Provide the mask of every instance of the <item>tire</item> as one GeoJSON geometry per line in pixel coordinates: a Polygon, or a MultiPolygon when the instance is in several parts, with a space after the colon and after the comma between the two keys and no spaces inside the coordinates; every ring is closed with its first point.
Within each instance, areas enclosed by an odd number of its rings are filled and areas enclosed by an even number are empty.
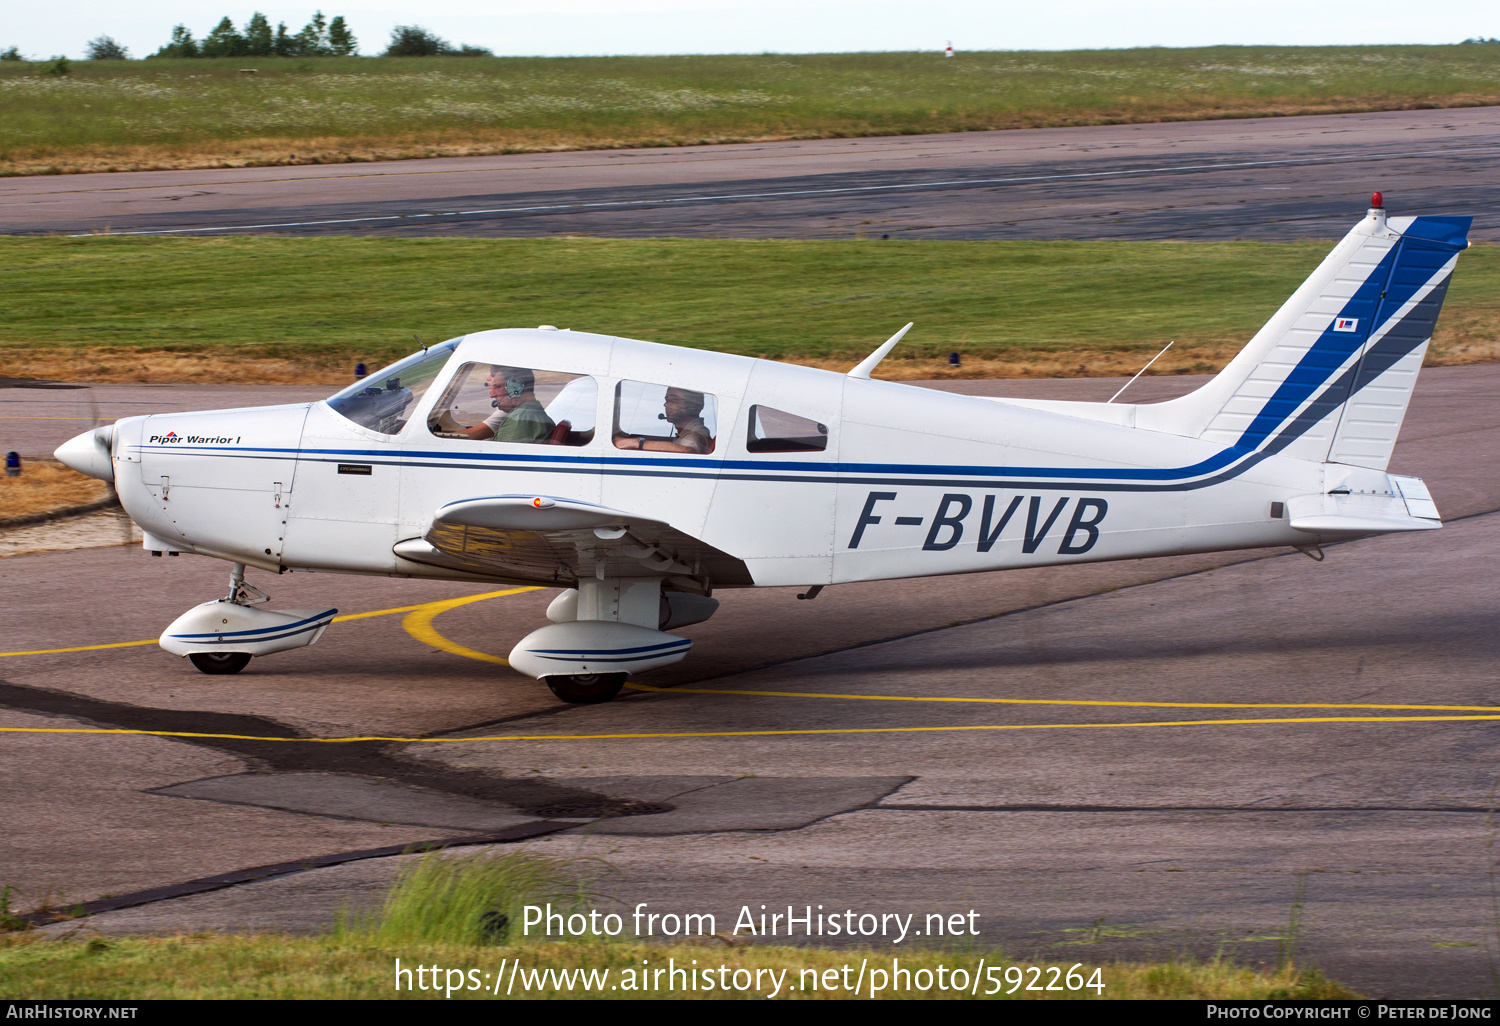
{"type": "Polygon", "coordinates": [[[252,657],[246,653],[235,653],[207,652],[207,653],[190,653],[189,658],[195,667],[202,673],[216,675],[238,673],[246,667],[252,657]]]}
{"type": "Polygon", "coordinates": [[[543,678],[552,693],[562,701],[575,704],[594,704],[609,701],[619,693],[627,677],[626,673],[597,673],[582,675],[556,675],[543,678]]]}

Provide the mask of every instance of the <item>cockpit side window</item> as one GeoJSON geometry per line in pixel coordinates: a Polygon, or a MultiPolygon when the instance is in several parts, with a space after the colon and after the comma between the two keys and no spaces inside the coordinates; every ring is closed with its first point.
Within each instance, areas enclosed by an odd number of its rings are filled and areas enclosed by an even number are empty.
{"type": "Polygon", "coordinates": [[[446,391],[428,413],[428,428],[435,436],[482,441],[583,446],[594,438],[597,414],[598,386],[592,377],[525,367],[484,363],[467,363],[458,369],[446,391]]]}
{"type": "Polygon", "coordinates": [[[445,366],[461,339],[454,339],[403,359],[380,372],[367,377],[332,396],[328,401],[330,407],[346,418],[366,428],[390,435],[398,434],[403,428],[425,392],[445,366]]]}
{"type": "Polygon", "coordinates": [[[761,405],[751,405],[746,450],[753,453],[826,451],[828,443],[828,429],[826,425],[794,414],[761,405]]]}
{"type": "Polygon", "coordinates": [[[714,452],[717,430],[717,401],[713,395],[680,387],[624,379],[617,385],[613,436],[615,446],[622,449],[699,454],[714,452]]]}

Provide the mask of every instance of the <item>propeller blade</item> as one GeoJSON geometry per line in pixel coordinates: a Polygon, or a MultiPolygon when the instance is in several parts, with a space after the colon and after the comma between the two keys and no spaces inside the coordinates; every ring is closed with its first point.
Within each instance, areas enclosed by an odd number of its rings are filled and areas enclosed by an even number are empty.
{"type": "MultiPolygon", "coordinates": [[[[122,545],[129,545],[134,542],[133,523],[129,516],[125,513],[113,480],[106,482],[112,505],[120,511],[116,515],[122,531],[122,545]]],[[[90,410],[91,428],[97,428],[115,422],[104,418],[93,387],[86,389],[90,410]]]]}

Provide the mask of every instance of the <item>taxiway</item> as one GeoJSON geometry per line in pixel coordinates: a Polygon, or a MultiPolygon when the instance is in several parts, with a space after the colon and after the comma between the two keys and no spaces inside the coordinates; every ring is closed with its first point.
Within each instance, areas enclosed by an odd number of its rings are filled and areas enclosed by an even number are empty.
{"type": "MultiPolygon", "coordinates": [[[[123,545],[0,558],[7,630],[0,666],[0,726],[72,730],[188,731],[234,738],[8,731],[5,866],[21,905],[122,895],[251,866],[462,834],[534,829],[530,850],[602,860],[600,890],[623,904],[731,916],[742,903],[981,913],[982,944],[1050,962],[1221,952],[1245,961],[1272,960],[1296,896],[1303,893],[1301,955],[1366,994],[1481,996],[1490,983],[1485,952],[1497,929],[1492,907],[1497,593],[1489,570],[1500,555],[1499,366],[1424,370],[1392,469],[1425,477],[1448,523],[1442,532],[1334,545],[1321,565],[1297,553],[1235,553],[831,588],[809,603],[785,589],[723,593],[719,615],[691,629],[693,655],[605,707],[567,707],[496,661],[539,621],[552,592],[317,575],[255,576],[281,606],[333,603],[347,616],[316,647],[256,661],[238,677],[203,677],[151,641],[183,607],[224,590],[224,566],[202,558],[154,559],[123,545]],[[325,745],[245,738],[374,736],[415,740],[325,745]],[[634,803],[658,806],[651,815],[599,816],[634,803]]],[[[101,914],[88,921],[98,931],[325,928],[341,904],[376,901],[399,859],[374,858],[101,914]]],[[[951,382],[953,389],[1105,399],[1118,381],[951,382]]],[[[1167,376],[1140,381],[1143,397],[1177,394],[1198,381],[1167,376]]]]}
{"type": "Polygon", "coordinates": [[[339,165],[0,178],[0,234],[298,234],[507,237],[569,234],[623,237],[1034,239],[1286,239],[1339,237],[1374,189],[1388,194],[1393,210],[1477,215],[1471,239],[1500,241],[1500,216],[1491,201],[1500,179],[1500,107],[1337,115],[519,155],[339,165]]]}

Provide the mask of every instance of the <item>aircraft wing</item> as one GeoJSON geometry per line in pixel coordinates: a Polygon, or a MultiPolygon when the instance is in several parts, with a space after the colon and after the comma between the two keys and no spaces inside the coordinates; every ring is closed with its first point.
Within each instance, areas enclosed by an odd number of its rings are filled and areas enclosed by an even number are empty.
{"type": "Polygon", "coordinates": [[[664,577],[680,589],[707,592],[714,587],[748,586],[754,583],[744,562],[659,520],[586,502],[549,496],[506,495],[459,500],[438,508],[425,535],[396,543],[395,554],[414,562],[546,586],[575,587],[579,577],[664,577]]]}

